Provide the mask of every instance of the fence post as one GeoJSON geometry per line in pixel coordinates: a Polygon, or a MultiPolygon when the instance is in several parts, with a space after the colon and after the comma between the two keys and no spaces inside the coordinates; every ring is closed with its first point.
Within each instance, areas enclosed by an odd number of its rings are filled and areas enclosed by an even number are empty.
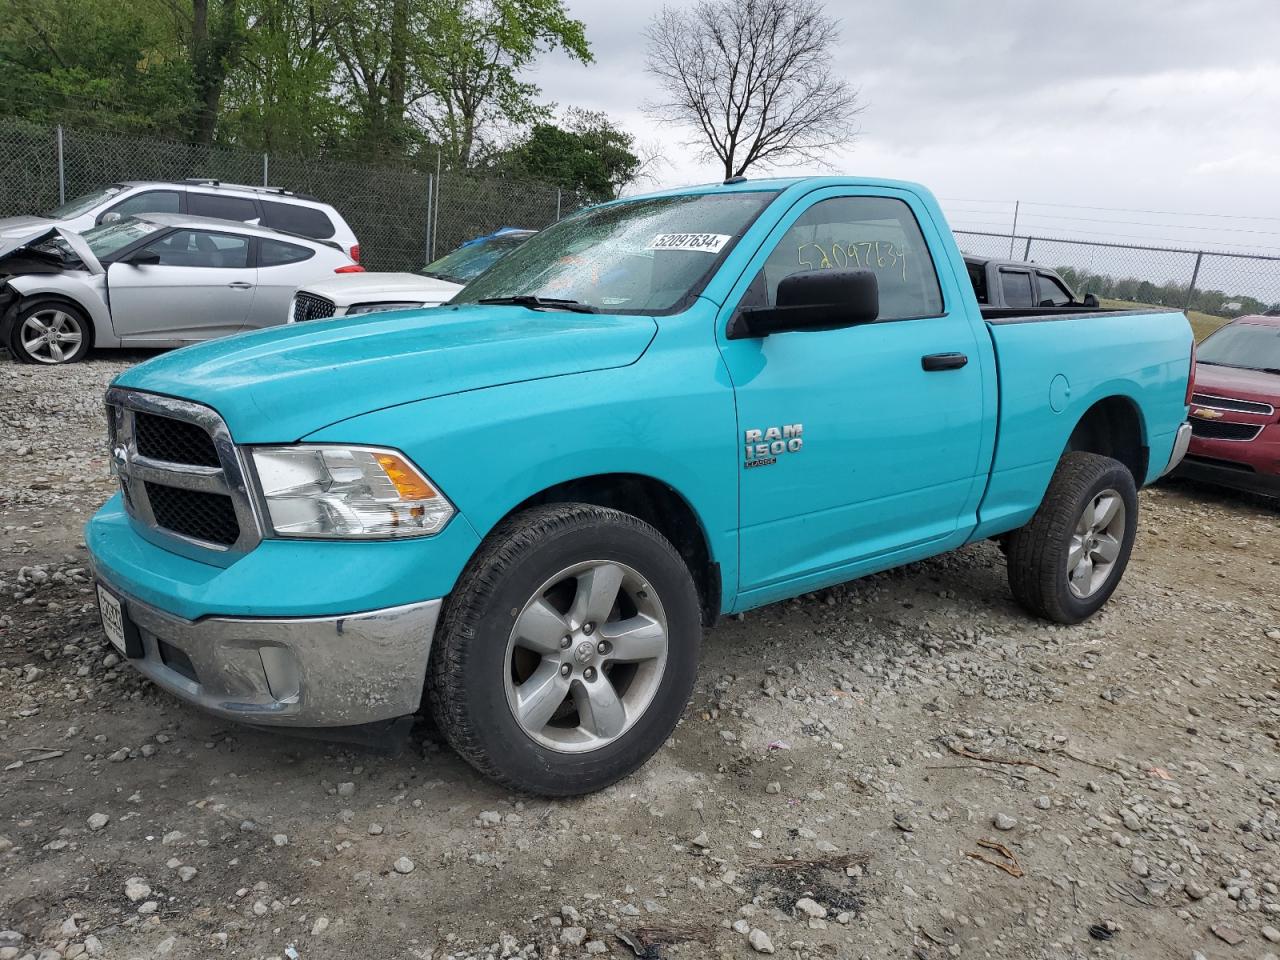
{"type": "Polygon", "coordinates": [[[435,177],[434,212],[431,221],[431,228],[429,240],[430,246],[430,254],[429,261],[434,258],[434,254],[438,232],[438,227],[440,204],[443,182],[441,174],[441,153],[438,149],[437,156],[437,165],[435,177]]]}
{"type": "Polygon", "coordinates": [[[1017,225],[1020,206],[1020,201],[1015,200],[1015,209],[1013,215],[1012,227],[1010,237],[1009,258],[1013,259],[1014,246],[1016,239],[1017,225]]]}
{"type": "Polygon", "coordinates": [[[434,190],[435,185],[434,175],[429,173],[427,188],[427,209],[425,237],[425,249],[426,263],[431,263],[433,259],[432,254],[432,230],[434,190]]]}
{"type": "Polygon", "coordinates": [[[269,157],[268,153],[264,151],[263,156],[263,186],[265,187],[269,186],[269,157]]]}
{"type": "Polygon", "coordinates": [[[1191,279],[1183,309],[1185,310],[1189,309],[1194,295],[1197,280],[1204,254],[1203,252],[1198,252],[1196,258],[1191,279]]]}
{"type": "Polygon", "coordinates": [[[558,187],[557,192],[556,221],[557,223],[561,218],[562,188],[558,187]]]}
{"type": "Polygon", "coordinates": [[[56,129],[59,205],[65,203],[66,199],[65,168],[64,153],[64,133],[62,125],[58,124],[56,129]]]}
{"type": "Polygon", "coordinates": [[[1032,241],[1032,237],[1027,237],[1023,257],[1023,261],[1030,261],[1030,252],[1032,241]]]}

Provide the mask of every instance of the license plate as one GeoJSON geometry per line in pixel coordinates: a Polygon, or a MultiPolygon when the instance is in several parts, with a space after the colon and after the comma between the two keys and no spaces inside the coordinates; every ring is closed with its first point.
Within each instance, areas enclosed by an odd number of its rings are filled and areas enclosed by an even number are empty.
{"type": "Polygon", "coordinates": [[[114,596],[99,584],[97,589],[101,618],[104,630],[108,639],[122,656],[127,656],[123,608],[119,599],[114,596]]]}

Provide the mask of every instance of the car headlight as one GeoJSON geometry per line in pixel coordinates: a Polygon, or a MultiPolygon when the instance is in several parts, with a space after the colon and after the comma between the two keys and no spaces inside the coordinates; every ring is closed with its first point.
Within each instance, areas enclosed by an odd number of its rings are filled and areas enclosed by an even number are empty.
{"type": "Polygon", "coordinates": [[[456,512],[452,505],[406,456],[392,449],[321,445],[296,445],[279,447],[254,447],[252,456],[271,528],[277,536],[312,538],[399,538],[430,535],[439,532],[456,512]]]}
{"type": "Polygon", "coordinates": [[[352,305],[347,310],[345,315],[350,316],[396,310],[415,309],[423,306],[423,302],[384,302],[380,303],[365,303],[352,305]]]}

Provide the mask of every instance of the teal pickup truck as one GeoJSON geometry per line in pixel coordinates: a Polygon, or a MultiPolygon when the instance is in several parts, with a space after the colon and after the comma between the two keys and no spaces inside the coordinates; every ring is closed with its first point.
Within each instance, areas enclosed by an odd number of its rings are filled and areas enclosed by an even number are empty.
{"type": "Polygon", "coordinates": [[[179,350],[124,372],[106,394],[113,464],[122,488],[86,526],[105,631],[124,656],[162,689],[222,717],[257,725],[370,729],[429,707],[449,743],[482,773],[521,790],[560,796],[596,790],[639,768],[670,735],[692,692],[703,626],[731,614],[995,537],[1006,550],[1012,596],[1034,615],[1070,625],[1095,613],[1117,587],[1136,536],[1139,488],[1175,466],[1185,452],[1193,336],[1182,313],[1039,307],[981,312],[963,260],[933,196],[915,184],[853,178],[735,181],[630,198],[585,210],[539,233],[442,307],[271,329],[179,350]]]}

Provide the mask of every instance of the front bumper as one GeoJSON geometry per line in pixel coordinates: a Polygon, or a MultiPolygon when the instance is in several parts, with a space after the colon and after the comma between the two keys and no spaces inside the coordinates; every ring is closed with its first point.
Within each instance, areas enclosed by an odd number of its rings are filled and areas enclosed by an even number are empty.
{"type": "Polygon", "coordinates": [[[163,690],[221,718],[252,724],[304,727],[346,727],[383,721],[414,713],[420,705],[432,640],[442,601],[438,599],[342,616],[291,618],[206,617],[195,621],[182,619],[124,593],[98,570],[98,579],[122,601],[126,616],[139,630],[143,654],[127,661],[163,690]]]}

